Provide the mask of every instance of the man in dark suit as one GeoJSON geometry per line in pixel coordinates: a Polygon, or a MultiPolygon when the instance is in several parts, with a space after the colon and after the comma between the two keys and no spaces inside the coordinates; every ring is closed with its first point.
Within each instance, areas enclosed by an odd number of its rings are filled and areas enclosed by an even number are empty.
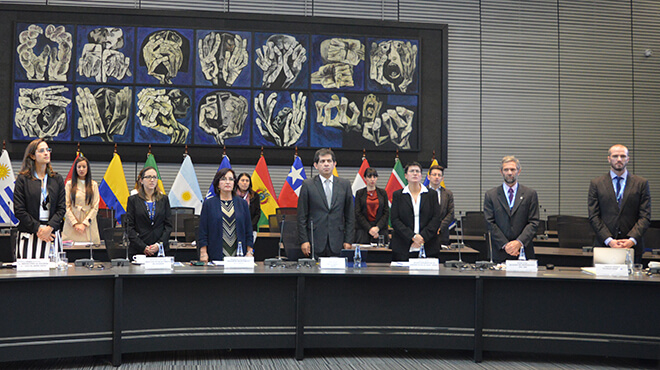
{"type": "Polygon", "coordinates": [[[353,239],[355,220],[352,190],[350,181],[333,176],[333,171],[336,165],[336,158],[332,149],[324,148],[317,151],[314,158],[314,166],[320,173],[309,179],[304,180],[301,188],[297,206],[298,238],[303,254],[308,257],[311,252],[310,240],[314,243],[314,257],[323,256],[338,256],[343,248],[349,250],[353,239]],[[311,238],[311,221],[313,221],[313,242],[311,238]]]}
{"type": "Polygon", "coordinates": [[[636,262],[641,262],[641,256],[644,250],[643,237],[650,224],[651,216],[651,201],[649,185],[646,179],[629,173],[626,167],[629,160],[628,149],[622,145],[613,145],[608,152],[608,161],[611,167],[609,173],[591,180],[588,196],[588,204],[589,220],[596,234],[595,246],[599,247],[608,246],[614,248],[634,248],[636,262]]]}
{"type": "Polygon", "coordinates": [[[535,258],[533,242],[539,223],[539,214],[538,197],[536,191],[517,183],[521,168],[519,160],[513,156],[506,156],[502,159],[500,171],[504,180],[503,184],[487,191],[484,200],[484,215],[491,237],[493,262],[500,263],[507,259],[518,258],[523,247],[527,259],[535,258]]]}
{"type": "Polygon", "coordinates": [[[449,246],[449,225],[455,220],[454,211],[454,201],[452,192],[441,185],[444,178],[444,167],[437,165],[432,165],[429,170],[429,188],[434,190],[439,194],[438,199],[440,206],[440,217],[442,220],[438,233],[441,245],[449,246]]]}

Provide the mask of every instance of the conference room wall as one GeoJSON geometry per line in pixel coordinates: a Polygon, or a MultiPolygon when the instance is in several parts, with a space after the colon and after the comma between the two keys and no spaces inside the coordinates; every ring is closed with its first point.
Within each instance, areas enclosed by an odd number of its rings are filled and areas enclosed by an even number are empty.
{"type": "MultiPolygon", "coordinates": [[[[607,171],[606,153],[609,146],[620,141],[631,149],[631,171],[650,179],[653,198],[658,199],[660,139],[659,119],[660,85],[658,56],[644,57],[644,51],[657,45],[660,28],[660,4],[651,0],[627,2],[598,0],[587,2],[564,0],[514,1],[474,0],[420,1],[329,1],[235,1],[194,2],[176,5],[198,10],[203,4],[224,4],[232,12],[327,16],[396,20],[407,22],[448,23],[449,29],[448,163],[446,185],[454,191],[457,211],[481,210],[484,191],[500,183],[499,160],[505,154],[515,154],[521,161],[524,168],[519,181],[538,190],[542,216],[561,213],[582,216],[587,215],[586,200],[589,180],[607,171]]],[[[218,165],[195,164],[201,186],[204,193],[218,165]]],[[[289,166],[269,166],[276,192],[280,190],[289,166]]],[[[173,180],[180,163],[159,163],[166,188],[173,180]]],[[[140,163],[124,163],[129,179],[141,167],[140,163]]],[[[353,178],[357,168],[342,167],[339,163],[340,176],[353,178]]],[[[391,168],[380,168],[379,186],[384,186],[391,168]]],[[[254,163],[234,165],[236,170],[252,172],[256,159],[254,163]]],[[[102,175],[107,163],[94,164],[96,178],[102,175]]],[[[166,3],[157,1],[141,2],[156,7],[166,3]]],[[[312,159],[304,159],[308,176],[312,159]]],[[[58,1],[57,5],[72,5],[74,1],[58,1]]],[[[71,163],[56,163],[56,167],[67,168],[71,163]]]]}

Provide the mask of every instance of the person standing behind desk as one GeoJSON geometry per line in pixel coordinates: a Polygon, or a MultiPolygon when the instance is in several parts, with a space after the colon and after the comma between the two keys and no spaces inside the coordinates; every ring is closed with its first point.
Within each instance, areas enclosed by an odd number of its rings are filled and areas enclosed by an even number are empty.
{"type": "Polygon", "coordinates": [[[126,227],[129,239],[129,256],[144,254],[148,256],[157,256],[159,251],[159,243],[162,243],[166,254],[169,250],[169,240],[172,229],[170,204],[167,196],[161,192],[158,186],[158,173],[154,167],[149,166],[142,169],[138,176],[137,185],[138,193],[130,196],[127,203],[126,227]]]}
{"type": "Polygon", "coordinates": [[[408,261],[411,248],[418,249],[423,243],[427,257],[439,257],[440,251],[440,243],[438,233],[441,221],[440,214],[440,206],[438,202],[438,192],[430,191],[422,184],[422,166],[415,161],[406,165],[404,169],[405,175],[408,185],[402,189],[395,191],[392,196],[391,219],[393,233],[390,245],[392,252],[392,261],[408,261]]]}
{"type": "Polygon", "coordinates": [[[503,184],[487,191],[484,200],[484,215],[491,237],[493,262],[500,263],[508,259],[516,259],[520,255],[520,251],[523,246],[527,259],[535,258],[533,242],[539,223],[539,214],[538,197],[536,191],[517,182],[521,169],[519,160],[513,156],[506,156],[502,159],[500,171],[504,180],[503,184]]]}
{"type": "Polygon", "coordinates": [[[258,232],[258,222],[261,216],[260,197],[252,188],[251,176],[247,173],[241,173],[236,180],[235,187],[235,191],[236,195],[244,199],[249,205],[250,216],[253,228],[253,232],[258,232]]]}
{"type": "Polygon", "coordinates": [[[63,239],[78,242],[91,242],[95,244],[100,244],[100,238],[97,223],[97,215],[100,197],[97,183],[92,179],[91,170],[88,160],[82,155],[76,158],[74,165],[75,169],[72,174],[72,179],[68,181],[65,187],[66,193],[66,214],[63,232],[63,239]]]}
{"type": "Polygon", "coordinates": [[[354,235],[355,217],[351,184],[348,180],[332,176],[333,171],[336,165],[336,158],[334,152],[328,148],[323,148],[316,151],[314,158],[314,167],[318,170],[319,174],[302,182],[297,208],[298,238],[302,252],[305,256],[309,256],[311,252],[310,236],[312,220],[314,226],[313,237],[315,257],[322,256],[338,256],[342,248],[350,250],[354,235]]]}
{"type": "Polygon", "coordinates": [[[435,190],[438,194],[438,200],[440,204],[440,217],[442,221],[438,230],[441,245],[449,246],[449,225],[455,220],[454,211],[454,202],[453,193],[449,190],[441,186],[444,176],[444,168],[438,165],[432,165],[429,170],[429,189],[435,190]]]}
{"type": "Polygon", "coordinates": [[[15,181],[14,196],[14,207],[15,217],[19,219],[16,258],[47,258],[50,251],[51,242],[56,242],[55,246],[58,251],[62,248],[59,235],[66,210],[64,183],[62,177],[53,170],[51,166],[50,156],[52,150],[43,139],[36,139],[28,144],[24,156],[21,170],[15,181]]]}
{"type": "Polygon", "coordinates": [[[253,256],[253,242],[252,225],[248,205],[243,199],[235,194],[235,172],[229,168],[223,168],[216,173],[212,182],[215,196],[205,200],[201,211],[199,231],[197,242],[200,247],[200,261],[205,262],[223,260],[225,256],[237,256],[239,241],[242,245],[242,250],[245,256],[253,256]]]}
{"type": "Polygon", "coordinates": [[[367,168],[363,174],[366,182],[366,187],[357,191],[355,198],[355,217],[356,221],[355,234],[355,243],[364,244],[374,243],[378,241],[378,236],[383,234],[385,243],[387,243],[389,238],[388,226],[390,213],[387,194],[385,190],[377,187],[378,174],[376,170],[372,168],[367,168]]]}
{"type": "Polygon", "coordinates": [[[651,199],[648,179],[629,173],[626,167],[629,161],[628,148],[622,145],[618,144],[611,147],[608,152],[608,161],[611,167],[609,173],[592,180],[590,184],[588,196],[588,205],[589,219],[596,236],[594,246],[599,247],[608,246],[612,248],[635,248],[635,262],[639,264],[644,250],[643,236],[650,225],[651,215],[651,199]]]}

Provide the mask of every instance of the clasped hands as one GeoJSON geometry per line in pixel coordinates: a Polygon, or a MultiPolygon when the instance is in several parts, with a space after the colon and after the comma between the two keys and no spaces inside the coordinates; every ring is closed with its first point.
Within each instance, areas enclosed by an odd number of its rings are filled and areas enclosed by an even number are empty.
{"type": "Polygon", "coordinates": [[[521,248],[522,248],[522,243],[517,240],[513,240],[504,245],[504,249],[506,253],[512,256],[519,256],[521,248]]]}
{"type": "Polygon", "coordinates": [[[629,248],[633,248],[635,244],[632,240],[628,239],[612,239],[608,245],[609,247],[614,248],[624,248],[628,249],[629,248]]]}
{"type": "Polygon", "coordinates": [[[415,234],[412,239],[413,244],[412,244],[411,248],[412,247],[415,249],[419,249],[424,243],[424,238],[419,234],[415,234]]]}
{"type": "Polygon", "coordinates": [[[52,242],[54,239],[53,229],[51,226],[47,225],[42,225],[44,226],[40,226],[37,232],[37,237],[41,240],[47,242],[52,242]]]}

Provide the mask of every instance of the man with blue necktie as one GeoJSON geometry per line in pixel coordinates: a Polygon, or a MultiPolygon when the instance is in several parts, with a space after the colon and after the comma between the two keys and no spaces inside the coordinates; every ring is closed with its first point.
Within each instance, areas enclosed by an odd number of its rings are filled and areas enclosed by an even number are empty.
{"type": "Polygon", "coordinates": [[[589,187],[588,202],[589,220],[596,234],[595,246],[599,247],[608,246],[612,248],[635,248],[635,262],[639,263],[644,250],[643,236],[650,224],[651,216],[651,199],[648,181],[644,178],[629,173],[626,167],[630,159],[627,147],[618,144],[611,147],[608,152],[608,161],[611,167],[608,173],[592,180],[589,187]]]}
{"type": "Polygon", "coordinates": [[[518,259],[523,248],[527,259],[535,258],[533,242],[539,223],[539,214],[538,197],[535,190],[517,183],[521,168],[519,160],[513,156],[506,156],[502,159],[500,170],[504,180],[503,184],[487,191],[484,200],[484,215],[491,238],[493,262],[500,263],[508,259],[518,259]]]}

